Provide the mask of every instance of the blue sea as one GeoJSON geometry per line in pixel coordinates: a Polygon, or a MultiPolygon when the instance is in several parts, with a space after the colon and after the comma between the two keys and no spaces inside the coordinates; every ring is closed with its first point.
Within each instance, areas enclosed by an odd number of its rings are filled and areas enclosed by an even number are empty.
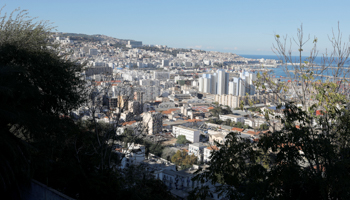
{"type": "MultiPolygon", "coordinates": [[[[243,55],[237,54],[239,55],[246,58],[258,59],[265,58],[263,59],[268,59],[281,60],[281,58],[276,55],[243,55]]],[[[283,77],[287,77],[286,73],[284,72],[284,68],[283,66],[279,66],[276,68],[267,68],[272,70],[271,74],[275,75],[274,76],[278,77],[282,76],[283,77]]],[[[324,62],[322,58],[323,57],[316,57],[313,62],[317,65],[322,65],[324,62]]],[[[295,63],[299,63],[299,58],[298,56],[294,56],[293,58],[292,56],[292,62],[295,63]]],[[[332,75],[332,71],[331,69],[324,73],[324,75],[332,75]]],[[[302,62],[307,61],[308,61],[308,57],[306,56],[302,56],[302,62]]],[[[346,67],[350,67],[349,65],[349,61],[343,66],[346,67]]],[[[289,70],[293,70],[291,65],[290,67],[289,65],[289,70]]],[[[319,77],[316,77],[316,79],[319,79],[319,77]]],[[[317,71],[314,72],[317,73],[317,71]]]]}

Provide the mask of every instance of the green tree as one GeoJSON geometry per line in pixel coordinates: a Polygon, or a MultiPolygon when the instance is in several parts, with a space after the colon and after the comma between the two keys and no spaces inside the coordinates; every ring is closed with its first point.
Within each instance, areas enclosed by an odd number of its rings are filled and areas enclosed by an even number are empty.
{"type": "Polygon", "coordinates": [[[243,128],[243,123],[241,122],[237,122],[235,126],[235,127],[239,128],[243,128]]]}
{"type": "Polygon", "coordinates": [[[261,130],[267,130],[269,128],[267,124],[261,124],[260,127],[261,130]]]}
{"type": "Polygon", "coordinates": [[[231,120],[230,119],[227,119],[224,121],[224,125],[230,126],[231,122],[231,120]]]}
{"type": "Polygon", "coordinates": [[[177,139],[176,143],[179,144],[184,144],[188,143],[187,138],[186,140],[186,136],[182,135],[179,135],[177,138],[177,139]]]}
{"type": "Polygon", "coordinates": [[[181,166],[181,169],[185,169],[189,168],[194,164],[197,162],[197,157],[193,155],[188,155],[186,151],[184,150],[180,151],[179,149],[171,159],[171,162],[175,163],[177,166],[181,166]]]}
{"type": "MultiPolygon", "coordinates": [[[[55,51],[50,49],[55,47],[48,41],[48,37],[52,28],[47,22],[40,22],[34,23],[32,18],[28,17],[25,11],[16,10],[9,15],[0,15],[0,90],[1,96],[0,103],[0,112],[1,116],[0,129],[1,129],[0,140],[4,143],[0,159],[1,166],[0,173],[3,178],[1,182],[0,191],[4,189],[8,191],[19,189],[19,185],[28,181],[33,172],[29,164],[30,162],[29,147],[28,143],[32,144],[30,151],[37,151],[36,146],[40,144],[50,145],[53,138],[59,137],[62,132],[71,122],[63,118],[69,117],[69,112],[73,109],[78,107],[84,100],[84,82],[80,79],[79,74],[83,67],[58,55],[55,51]]],[[[48,153],[53,153],[50,148],[48,153]]]]}

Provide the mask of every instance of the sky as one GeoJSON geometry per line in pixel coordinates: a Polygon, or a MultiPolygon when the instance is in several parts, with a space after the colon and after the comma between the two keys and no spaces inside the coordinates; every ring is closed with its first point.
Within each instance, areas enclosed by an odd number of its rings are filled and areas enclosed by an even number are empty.
{"type": "MultiPolygon", "coordinates": [[[[298,28],[302,25],[305,39],[309,34],[311,39],[304,47],[305,56],[312,47],[314,36],[318,39],[317,47],[321,54],[325,53],[325,49],[333,49],[328,37],[332,37],[332,30],[337,31],[339,22],[344,42],[349,41],[350,29],[350,18],[347,14],[350,7],[350,1],[346,0],[341,1],[337,0],[330,1],[322,0],[277,0],[231,0],[227,1],[219,0],[122,0],[103,0],[97,1],[85,0],[0,0],[0,7],[6,5],[1,12],[1,17],[5,12],[9,13],[18,7],[29,11],[29,16],[36,17],[40,20],[47,20],[53,23],[58,32],[93,34],[101,34],[121,39],[131,39],[141,41],[145,44],[162,45],[178,48],[191,48],[211,51],[230,52],[238,54],[267,55],[275,55],[271,49],[275,41],[274,37],[276,34],[290,38],[296,37],[298,28]]],[[[292,44],[293,53],[297,51],[296,45],[292,44]]]]}

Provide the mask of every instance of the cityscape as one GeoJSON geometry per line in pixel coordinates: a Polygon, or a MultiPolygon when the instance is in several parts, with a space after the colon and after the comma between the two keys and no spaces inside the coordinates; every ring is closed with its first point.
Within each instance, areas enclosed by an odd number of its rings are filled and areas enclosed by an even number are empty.
{"type": "Polygon", "coordinates": [[[103,34],[89,34],[58,31],[55,27],[29,16],[27,11],[19,8],[9,15],[0,11],[0,91],[1,95],[0,176],[1,191],[6,199],[184,199],[192,200],[207,199],[223,200],[232,199],[350,199],[350,116],[350,92],[349,42],[344,42],[340,27],[329,36],[332,47],[329,54],[318,53],[318,38],[304,38],[303,24],[298,27],[296,37],[291,38],[277,34],[272,35],[274,56],[264,56],[240,54],[235,46],[231,51],[218,51],[208,47],[196,46],[171,47],[168,43],[156,44],[146,44],[138,38],[125,39],[103,34]],[[304,47],[307,43],[314,47],[304,47]]]}

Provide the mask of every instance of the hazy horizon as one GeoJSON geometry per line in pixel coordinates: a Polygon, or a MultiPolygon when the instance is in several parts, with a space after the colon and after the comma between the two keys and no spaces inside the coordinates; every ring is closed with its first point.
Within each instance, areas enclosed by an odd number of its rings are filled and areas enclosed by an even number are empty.
{"type": "Polygon", "coordinates": [[[195,1],[157,1],[153,0],[147,1],[118,1],[106,0],[102,2],[87,0],[66,1],[20,0],[13,1],[5,0],[1,6],[6,5],[1,12],[10,13],[18,7],[28,10],[29,16],[36,17],[40,20],[46,20],[53,22],[59,32],[94,34],[101,34],[122,39],[131,39],[141,41],[145,44],[162,45],[177,48],[190,48],[211,51],[229,52],[239,54],[266,55],[274,55],[271,49],[275,34],[292,36],[296,36],[297,30],[303,23],[305,38],[310,34],[310,42],[305,46],[304,51],[309,51],[313,46],[312,41],[315,35],[318,39],[318,49],[322,51],[331,47],[328,36],[332,34],[332,29],[337,30],[338,22],[340,22],[340,28],[343,35],[343,39],[347,39],[350,34],[350,27],[344,25],[349,23],[350,19],[342,16],[347,12],[350,2],[338,1],[305,1],[298,0],[286,3],[278,1],[195,1]]]}

